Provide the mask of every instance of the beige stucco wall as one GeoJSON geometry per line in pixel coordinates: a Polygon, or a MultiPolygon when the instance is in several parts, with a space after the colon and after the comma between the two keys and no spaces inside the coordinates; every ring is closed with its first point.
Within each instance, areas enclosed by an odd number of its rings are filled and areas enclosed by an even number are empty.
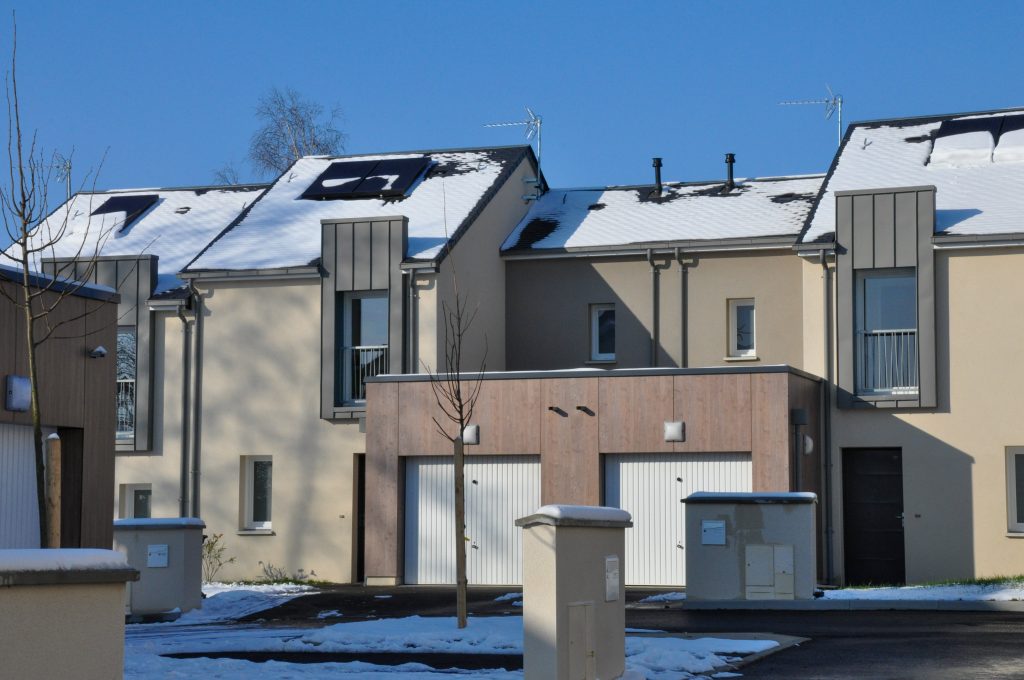
{"type": "MultiPolygon", "coordinates": [[[[1024,308],[1024,289],[1019,283],[1024,257],[1022,249],[976,249],[937,252],[935,266],[938,408],[922,410],[833,410],[833,510],[836,519],[834,556],[837,573],[843,574],[842,449],[858,447],[902,447],[907,581],[912,583],[974,576],[979,577],[1019,573],[1024,562],[1024,536],[1007,536],[1005,447],[1024,444],[1024,426],[1016,396],[1024,379],[1024,366],[1014,359],[1024,332],[1024,317],[1012,311],[1024,308]]],[[[820,278],[817,304],[809,293],[805,298],[805,341],[810,356],[821,344],[820,278]]],[[[808,268],[804,280],[814,278],[808,268]]]]}
{"type": "Polygon", "coordinates": [[[123,676],[124,654],[124,583],[100,583],[102,584],[13,586],[0,588],[0,629],[3,633],[0,678],[14,680],[52,680],[56,678],[119,678],[123,676]]]}
{"type": "Polygon", "coordinates": [[[151,513],[153,517],[179,517],[182,410],[182,348],[183,338],[182,323],[174,312],[156,312],[154,327],[154,362],[153,379],[154,391],[152,427],[153,431],[153,451],[141,453],[117,453],[115,459],[114,509],[117,517],[124,517],[124,486],[131,484],[152,484],[151,513]]]}
{"type": "MultiPolygon", "coordinates": [[[[507,260],[508,366],[510,370],[575,368],[586,364],[590,357],[589,309],[591,304],[610,303],[616,304],[616,367],[649,367],[653,316],[651,267],[644,258],[620,258],[592,259],[507,260]]],[[[728,299],[755,298],[757,360],[741,363],[764,364],[787,364],[802,368],[802,264],[791,252],[738,252],[699,254],[688,272],[688,365],[693,368],[728,364],[728,299]]],[[[659,323],[658,366],[682,365],[680,269],[674,262],[659,274],[659,323]]],[[[670,262],[668,257],[657,258],[660,267],[670,262]]]]}
{"type": "Polygon", "coordinates": [[[263,575],[261,563],[283,569],[290,574],[315,572],[318,579],[349,583],[354,577],[354,454],[365,449],[358,420],[325,421],[320,419],[320,279],[254,283],[221,283],[204,290],[206,314],[204,321],[201,473],[202,477],[201,517],[207,522],[207,533],[223,533],[228,555],[237,558],[235,563],[224,567],[220,579],[254,578],[263,575]],[[238,533],[241,526],[241,456],[273,456],[272,503],[272,535],[238,533]]]}

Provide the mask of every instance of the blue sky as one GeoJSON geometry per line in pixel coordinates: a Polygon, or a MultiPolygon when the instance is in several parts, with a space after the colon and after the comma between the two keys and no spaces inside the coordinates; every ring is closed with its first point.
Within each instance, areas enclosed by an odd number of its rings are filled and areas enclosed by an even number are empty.
{"type": "Polygon", "coordinates": [[[99,167],[98,187],[172,186],[211,183],[214,170],[228,160],[244,161],[257,98],[271,86],[292,87],[319,101],[342,106],[349,153],[519,143],[522,131],[484,129],[482,123],[521,118],[527,104],[544,116],[544,168],[552,186],[578,186],[651,182],[651,156],[663,156],[666,180],[698,180],[722,177],[724,152],[736,152],[738,176],[826,171],[835,149],[836,124],[824,121],[822,107],[780,107],[778,100],[823,96],[826,82],[845,97],[848,121],[1024,105],[1024,93],[1015,88],[1024,69],[1024,3],[902,2],[488,2],[33,2],[0,3],[0,54],[6,64],[10,47],[9,9],[17,9],[19,32],[19,75],[25,120],[47,148],[75,149],[76,179],[99,167]]]}

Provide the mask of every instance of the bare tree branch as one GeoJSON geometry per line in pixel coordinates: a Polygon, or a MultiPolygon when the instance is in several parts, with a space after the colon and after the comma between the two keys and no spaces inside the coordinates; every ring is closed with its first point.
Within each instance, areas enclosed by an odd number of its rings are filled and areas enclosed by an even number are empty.
{"type": "Polygon", "coordinates": [[[341,109],[335,105],[328,113],[321,104],[305,98],[293,88],[280,89],[275,86],[259,100],[256,107],[256,116],[262,125],[253,135],[250,142],[249,158],[256,171],[262,174],[281,174],[296,160],[306,155],[337,154],[344,150],[345,134],[337,127],[341,118],[341,109]]]}

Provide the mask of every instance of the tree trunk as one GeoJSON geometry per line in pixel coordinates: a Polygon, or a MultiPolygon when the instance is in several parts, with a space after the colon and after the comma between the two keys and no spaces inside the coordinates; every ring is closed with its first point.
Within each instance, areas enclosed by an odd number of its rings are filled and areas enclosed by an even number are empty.
{"type": "Polygon", "coordinates": [[[457,604],[457,625],[459,629],[467,627],[467,589],[466,556],[465,502],[464,467],[464,444],[462,440],[461,435],[454,441],[454,475],[455,497],[455,529],[457,604]]]}

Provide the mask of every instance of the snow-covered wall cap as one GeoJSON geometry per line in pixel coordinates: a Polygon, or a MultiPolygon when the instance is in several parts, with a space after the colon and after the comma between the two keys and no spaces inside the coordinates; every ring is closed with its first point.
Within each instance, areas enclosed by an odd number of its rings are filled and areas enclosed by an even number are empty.
{"type": "Polygon", "coordinates": [[[817,503],[817,494],[810,492],[695,492],[682,501],[688,504],[812,504],[817,503]]]}
{"type": "Polygon", "coordinates": [[[202,519],[182,517],[180,518],[140,518],[120,519],[114,520],[114,530],[123,529],[164,530],[183,528],[205,528],[206,524],[202,519]]]}
{"type": "Polygon", "coordinates": [[[1024,135],[1019,129],[1001,134],[993,150],[990,133],[981,134],[982,144],[977,133],[944,137],[938,136],[943,123],[1005,117],[1020,117],[1024,110],[1016,109],[980,114],[950,115],[853,123],[827,177],[819,200],[800,239],[801,244],[831,244],[836,237],[836,192],[935,186],[935,234],[954,236],[978,236],[1021,233],[1024,229],[1024,197],[1019,189],[1024,183],[1024,155],[1021,142],[1024,135]],[[958,145],[971,149],[973,155],[969,158],[949,148],[958,145]]]}
{"type": "Polygon", "coordinates": [[[695,184],[666,184],[660,197],[651,186],[586,189],[553,189],[540,198],[502,245],[503,253],[635,246],[642,244],[778,237],[796,238],[805,223],[823,180],[823,175],[738,180],[735,189],[724,192],[722,182],[695,184]]]}
{"type": "Polygon", "coordinates": [[[92,583],[121,583],[138,580],[138,571],[129,565],[125,554],[118,551],[99,549],[2,549],[0,553],[0,586],[68,585],[92,583]]]}
{"type": "Polygon", "coordinates": [[[516,526],[525,527],[541,524],[545,524],[557,526],[586,526],[620,528],[624,528],[632,526],[631,516],[629,512],[620,508],[597,506],[549,504],[541,507],[532,515],[516,520],[516,526]]]}

